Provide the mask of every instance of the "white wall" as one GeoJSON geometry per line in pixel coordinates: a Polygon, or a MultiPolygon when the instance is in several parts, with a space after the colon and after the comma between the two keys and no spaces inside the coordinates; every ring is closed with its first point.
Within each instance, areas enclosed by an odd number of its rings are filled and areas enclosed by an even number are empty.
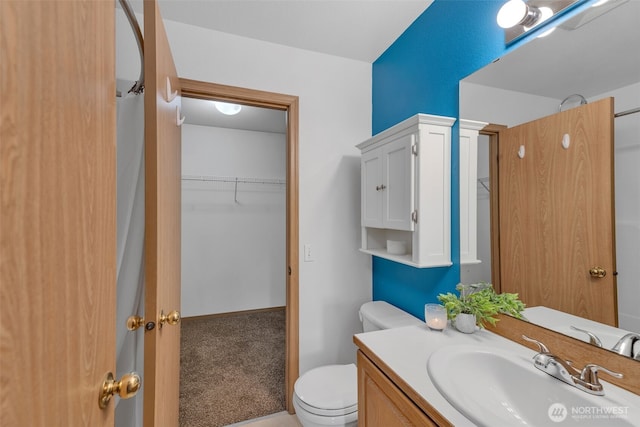
{"type": "MultiPolygon", "coordinates": [[[[640,167],[640,122],[639,118],[640,112],[632,115],[615,119],[615,186],[616,244],[618,299],[618,315],[620,328],[640,333],[640,288],[637,284],[640,276],[640,264],[637,257],[640,252],[640,167]]],[[[513,126],[557,112],[559,100],[530,95],[461,82],[460,111],[463,118],[513,126]],[[489,100],[482,104],[476,100],[489,100]]],[[[640,107],[640,82],[619,89],[588,98],[588,103],[611,96],[615,99],[614,111],[618,112],[640,107]]],[[[473,271],[462,270],[462,282],[469,283],[474,279],[473,271]]]]}
{"type": "MultiPolygon", "coordinates": [[[[347,363],[355,360],[355,347],[352,342],[352,335],[361,331],[357,310],[363,302],[371,300],[371,257],[358,251],[360,240],[360,158],[355,145],[371,136],[371,64],[254,40],[169,21],[165,23],[179,77],[299,96],[300,101],[299,162],[300,308],[300,373],[326,363],[347,363]],[[315,262],[303,262],[302,249],[305,243],[312,244],[315,262]]],[[[124,74],[121,78],[136,78],[138,70],[130,64],[136,61],[137,51],[132,43],[130,56],[125,60],[117,61],[117,72],[124,74]]],[[[117,18],[117,25],[126,27],[122,32],[130,31],[124,18],[117,18]]]]}
{"type": "MultiPolygon", "coordinates": [[[[640,287],[637,282],[640,275],[639,255],[640,251],[640,167],[640,112],[627,116],[616,118],[614,122],[615,128],[615,191],[616,201],[615,205],[616,225],[616,257],[618,274],[617,278],[618,290],[618,315],[620,328],[640,333],[640,287]]],[[[588,101],[593,101],[610,96],[614,96],[614,112],[620,112],[640,107],[640,82],[620,89],[598,95],[588,101]]]]}
{"type": "MultiPolygon", "coordinates": [[[[478,182],[477,185],[477,259],[482,262],[475,264],[465,264],[461,265],[461,283],[469,284],[483,282],[491,283],[491,252],[490,229],[490,195],[487,189],[478,182]]],[[[489,138],[485,135],[479,135],[478,140],[478,158],[477,173],[478,179],[489,177],[489,138]]],[[[489,181],[484,184],[489,188],[489,181]]]]}
{"type": "MultiPolygon", "coordinates": [[[[182,317],[282,306],[286,304],[285,254],[286,250],[285,207],[285,185],[239,183],[237,193],[235,183],[182,180],[182,317]]],[[[183,124],[182,129],[182,175],[198,175],[223,177],[286,179],[286,134],[281,134],[238,130],[183,124]]]]}

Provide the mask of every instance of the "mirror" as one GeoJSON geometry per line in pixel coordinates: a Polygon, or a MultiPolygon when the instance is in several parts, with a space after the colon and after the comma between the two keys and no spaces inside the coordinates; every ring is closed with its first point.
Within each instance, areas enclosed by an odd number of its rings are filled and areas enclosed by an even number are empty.
{"type": "MultiPolygon", "coordinates": [[[[640,161],[640,57],[640,27],[636,22],[640,14],[640,1],[611,0],[604,5],[591,7],[562,23],[548,36],[532,40],[473,74],[460,81],[460,118],[504,125],[510,127],[556,113],[563,100],[573,94],[580,94],[590,102],[611,96],[615,98],[614,110],[618,115],[623,112],[629,113],[614,119],[615,131],[615,192],[617,283],[619,328],[640,333],[640,290],[637,285],[640,269],[636,258],[640,250],[640,174],[637,167],[640,161]]],[[[461,282],[472,283],[482,280],[491,281],[488,255],[490,251],[488,213],[488,194],[484,186],[488,175],[488,142],[478,143],[478,254],[482,261],[481,265],[462,265],[461,282]]],[[[572,99],[563,105],[563,111],[577,105],[572,99]]],[[[571,336],[583,339],[584,334],[566,332],[571,336]]],[[[561,329],[569,330],[570,325],[562,325],[561,329]]]]}

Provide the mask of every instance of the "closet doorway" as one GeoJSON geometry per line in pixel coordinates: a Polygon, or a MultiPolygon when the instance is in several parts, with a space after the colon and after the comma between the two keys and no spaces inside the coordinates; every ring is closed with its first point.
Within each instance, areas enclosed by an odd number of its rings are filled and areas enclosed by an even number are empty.
{"type": "MultiPolygon", "coordinates": [[[[206,100],[214,109],[213,101],[242,105],[246,112],[259,107],[260,111],[274,115],[276,121],[281,119],[284,134],[277,135],[277,130],[270,136],[266,134],[265,141],[275,147],[280,146],[280,153],[273,156],[269,153],[255,153],[259,158],[250,162],[257,166],[255,173],[230,174],[226,171],[204,175],[200,173],[190,174],[188,170],[183,170],[183,186],[188,185],[196,187],[209,186],[219,190],[219,196],[230,197],[227,209],[242,208],[243,197],[250,197],[252,193],[242,191],[250,188],[254,196],[273,201],[279,198],[284,202],[284,217],[279,231],[284,231],[284,237],[280,257],[267,253],[260,257],[254,255],[243,260],[245,270],[256,269],[272,257],[273,277],[281,277],[280,296],[268,289],[266,298],[274,300],[273,306],[284,306],[285,337],[284,354],[284,391],[286,410],[293,413],[291,401],[294,383],[298,376],[298,162],[298,98],[294,96],[181,79],[183,103],[206,100]],[[280,169],[284,176],[276,176],[268,169],[268,163],[278,162],[277,156],[282,156],[280,169]]],[[[187,302],[183,292],[182,310],[187,322],[189,317],[187,302]]],[[[211,313],[242,311],[234,309],[234,304],[229,305],[230,310],[220,310],[221,302],[211,313]]],[[[233,290],[229,289],[230,293],[220,295],[220,301],[227,297],[236,298],[242,292],[234,294],[233,290]]],[[[250,220],[255,213],[250,212],[245,220],[250,220]]],[[[206,162],[206,159],[195,159],[196,163],[206,162]]],[[[245,295],[251,299],[256,299],[256,295],[245,295]]],[[[190,268],[184,264],[183,272],[190,268]]],[[[195,161],[183,158],[183,166],[185,161],[195,161]]],[[[217,129],[224,133],[229,130],[217,129]]],[[[236,217],[233,221],[244,220],[236,217]]],[[[189,196],[185,190],[184,198],[189,196]]],[[[224,263],[224,258],[218,261],[224,263]]],[[[263,241],[255,244],[262,245],[263,241]]]]}

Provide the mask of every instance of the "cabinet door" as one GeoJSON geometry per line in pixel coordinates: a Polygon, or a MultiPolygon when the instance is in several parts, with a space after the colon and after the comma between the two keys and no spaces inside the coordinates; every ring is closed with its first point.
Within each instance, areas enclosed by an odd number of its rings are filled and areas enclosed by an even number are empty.
{"type": "Polygon", "coordinates": [[[385,187],[382,192],[383,214],[383,228],[412,231],[415,227],[411,217],[414,207],[414,164],[412,152],[415,136],[412,134],[403,136],[383,146],[383,179],[385,187]]]}
{"type": "Polygon", "coordinates": [[[362,155],[361,163],[362,177],[361,182],[362,206],[361,226],[383,228],[382,209],[383,196],[382,149],[376,149],[362,155]]]}
{"type": "Polygon", "coordinates": [[[358,378],[358,427],[434,427],[438,425],[412,401],[381,371],[359,350],[357,354],[358,378]]]}

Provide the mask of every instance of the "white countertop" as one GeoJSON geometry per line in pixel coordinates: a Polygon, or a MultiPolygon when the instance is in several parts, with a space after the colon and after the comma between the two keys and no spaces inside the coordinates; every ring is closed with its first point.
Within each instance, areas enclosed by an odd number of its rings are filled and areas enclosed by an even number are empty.
{"type": "Polygon", "coordinates": [[[589,342],[589,338],[587,334],[571,329],[571,326],[577,327],[586,330],[596,335],[601,341],[605,349],[611,350],[620,338],[631,331],[626,330],[614,327],[587,319],[542,306],[529,307],[524,310],[523,314],[527,320],[534,324],[547,328],[582,341],[589,342]]]}
{"type": "MultiPolygon", "coordinates": [[[[372,332],[357,334],[356,338],[388,366],[397,375],[428,402],[443,416],[456,427],[475,426],[472,422],[450,404],[439,392],[431,380],[427,371],[427,363],[431,354],[438,349],[445,346],[462,344],[487,346],[513,352],[527,358],[532,359],[537,352],[529,348],[485,330],[478,330],[472,334],[464,334],[449,326],[444,332],[430,331],[426,325],[396,328],[372,332]]],[[[605,387],[616,387],[606,383],[605,387]]]]}

